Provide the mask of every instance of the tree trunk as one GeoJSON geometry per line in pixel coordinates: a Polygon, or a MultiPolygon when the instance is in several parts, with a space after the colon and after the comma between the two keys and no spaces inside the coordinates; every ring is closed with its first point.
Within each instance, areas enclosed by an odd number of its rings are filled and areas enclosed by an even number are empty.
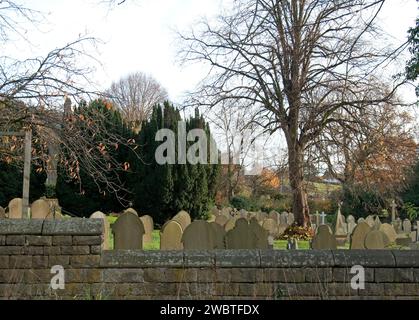
{"type": "Polygon", "coordinates": [[[295,218],[295,222],[300,226],[304,226],[305,227],[310,225],[309,210],[307,195],[304,185],[303,156],[303,148],[296,143],[288,146],[289,152],[289,178],[293,196],[293,213],[295,218]]]}

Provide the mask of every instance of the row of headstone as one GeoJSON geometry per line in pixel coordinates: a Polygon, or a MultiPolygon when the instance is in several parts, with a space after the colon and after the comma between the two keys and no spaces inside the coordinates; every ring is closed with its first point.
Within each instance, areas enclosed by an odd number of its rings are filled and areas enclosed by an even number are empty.
{"type": "MultiPolygon", "coordinates": [[[[44,219],[42,220],[51,219],[58,219],[62,218],[61,212],[54,210],[53,206],[45,199],[39,199],[31,204],[30,209],[31,219],[44,219]]],[[[11,219],[22,219],[22,198],[14,198],[8,203],[7,212],[4,208],[0,207],[0,219],[8,218],[11,219]]]]}
{"type": "Polygon", "coordinates": [[[239,211],[235,211],[230,208],[223,208],[222,210],[214,209],[213,208],[212,213],[215,217],[214,221],[222,227],[228,232],[234,228],[238,219],[243,218],[249,221],[255,219],[265,230],[269,232],[270,237],[277,238],[281,236],[288,227],[294,223],[294,215],[291,213],[284,212],[281,214],[275,211],[271,211],[269,214],[262,212],[248,212],[243,209],[239,211]]]}
{"type": "Polygon", "coordinates": [[[165,223],[162,227],[160,231],[160,250],[182,250],[183,246],[182,239],[184,232],[191,223],[191,217],[187,212],[182,210],[177,214],[170,220],[165,223]]]}

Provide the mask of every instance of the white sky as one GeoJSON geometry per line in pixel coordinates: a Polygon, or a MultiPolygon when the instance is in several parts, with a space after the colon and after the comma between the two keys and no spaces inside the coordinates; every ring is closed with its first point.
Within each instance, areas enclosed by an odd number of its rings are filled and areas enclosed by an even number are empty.
{"type": "MultiPolygon", "coordinates": [[[[79,34],[87,34],[102,39],[105,43],[100,45],[98,58],[103,66],[103,70],[99,70],[96,79],[102,89],[106,89],[110,83],[131,72],[142,71],[153,75],[168,91],[171,99],[175,102],[181,102],[181,96],[185,91],[193,90],[198,81],[205,75],[203,68],[197,65],[186,68],[180,68],[176,62],[176,44],[173,29],[185,30],[201,16],[209,16],[217,14],[222,6],[228,0],[128,0],[123,4],[111,10],[104,4],[99,4],[101,0],[20,0],[29,7],[42,11],[47,15],[48,23],[42,27],[42,33],[37,30],[29,30],[29,34],[36,48],[32,48],[30,53],[26,53],[21,47],[17,46],[18,53],[29,57],[37,50],[45,52],[62,45],[77,38],[79,34]]],[[[395,44],[405,42],[408,28],[414,26],[417,10],[416,0],[387,0],[380,16],[384,29],[394,37],[395,44]]],[[[404,94],[410,97],[414,95],[412,90],[404,94]]]]}

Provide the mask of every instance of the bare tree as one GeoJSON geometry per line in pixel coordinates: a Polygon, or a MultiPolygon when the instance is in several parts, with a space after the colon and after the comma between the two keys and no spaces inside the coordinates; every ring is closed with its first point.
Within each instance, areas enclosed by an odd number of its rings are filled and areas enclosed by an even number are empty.
{"type": "Polygon", "coordinates": [[[224,14],[214,24],[204,20],[192,33],[180,35],[185,45],[181,52],[183,61],[203,61],[211,65],[211,71],[193,98],[203,105],[214,106],[226,100],[242,100],[252,103],[260,108],[260,122],[268,131],[282,130],[287,143],[290,185],[293,192],[293,212],[299,225],[309,225],[309,211],[306,191],[304,187],[304,154],[308,144],[320,134],[326,125],[334,121],[333,112],[361,102],[375,104],[391,97],[394,91],[385,92],[378,98],[371,98],[364,92],[377,77],[378,66],[388,62],[392,51],[372,40],[380,37],[379,31],[375,29],[374,22],[383,5],[385,0],[344,0],[334,1],[312,0],[236,0],[230,13],[224,14]]]}
{"type": "Polygon", "coordinates": [[[168,99],[167,91],[151,76],[140,72],[136,72],[122,78],[117,82],[112,83],[111,88],[107,91],[107,95],[121,111],[125,119],[130,125],[134,129],[139,132],[141,123],[149,118],[155,105],[163,102],[168,99]]]}
{"type": "MultiPolygon", "coordinates": [[[[19,60],[7,55],[6,46],[2,47],[0,61],[0,131],[33,130],[34,138],[33,159],[39,166],[39,170],[46,170],[52,162],[57,163],[61,161],[72,179],[79,179],[81,167],[109,192],[116,193],[124,187],[118,179],[117,170],[127,170],[127,165],[119,163],[111,156],[109,150],[123,145],[135,149],[133,143],[106,129],[104,116],[100,112],[76,116],[72,111],[70,98],[78,105],[99,97],[99,92],[90,80],[99,62],[94,55],[97,39],[90,37],[80,37],[74,41],[52,50],[44,56],[35,57],[19,60]],[[100,141],[91,137],[101,137],[100,141]]],[[[13,1],[0,1],[0,40],[4,43],[10,43],[16,35],[25,41],[26,46],[32,45],[25,37],[24,25],[36,28],[43,14],[29,8],[24,7],[13,1]]],[[[12,137],[5,137],[0,140],[0,159],[9,162],[21,160],[22,141],[12,137]]]]}
{"type": "Polygon", "coordinates": [[[416,151],[417,145],[414,139],[413,121],[411,115],[395,103],[386,103],[376,106],[365,106],[361,108],[352,108],[350,113],[341,110],[333,115],[335,119],[342,119],[341,124],[331,123],[326,126],[321,135],[312,141],[310,154],[314,156],[311,161],[325,164],[328,172],[336,179],[349,188],[355,185],[362,185],[364,189],[373,189],[380,194],[394,196],[403,189],[406,184],[406,174],[416,160],[416,151]]]}

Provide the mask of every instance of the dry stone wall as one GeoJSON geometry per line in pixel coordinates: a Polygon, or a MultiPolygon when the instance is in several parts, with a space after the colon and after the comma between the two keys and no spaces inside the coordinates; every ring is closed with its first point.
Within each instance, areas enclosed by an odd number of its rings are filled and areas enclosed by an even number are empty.
{"type": "Polygon", "coordinates": [[[400,251],[382,250],[335,250],[279,251],[269,250],[151,251],[129,250],[103,251],[101,246],[103,223],[102,219],[34,220],[10,220],[0,220],[0,299],[213,299],[217,300],[236,299],[295,299],[299,300],[314,299],[419,299],[419,251],[407,250],[400,251]],[[62,265],[65,271],[65,290],[51,290],[50,283],[52,277],[51,266],[62,265]],[[350,281],[353,276],[349,271],[356,265],[364,266],[365,270],[365,289],[352,290],[350,281]]]}

